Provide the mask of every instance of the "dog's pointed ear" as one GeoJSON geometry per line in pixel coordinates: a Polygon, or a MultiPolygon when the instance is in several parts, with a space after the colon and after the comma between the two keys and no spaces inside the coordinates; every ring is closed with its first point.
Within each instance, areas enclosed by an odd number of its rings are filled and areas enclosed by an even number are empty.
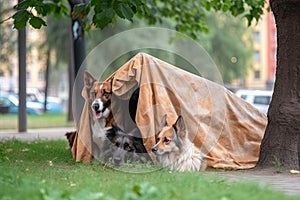
{"type": "Polygon", "coordinates": [[[96,80],[88,71],[84,71],[84,86],[85,86],[89,88],[90,88],[94,85],[93,84],[96,80]]]}
{"type": "Polygon", "coordinates": [[[111,141],[113,141],[113,139],[116,135],[117,130],[116,129],[114,125],[112,127],[106,131],[106,137],[111,141]]]}
{"type": "Polygon", "coordinates": [[[173,126],[176,131],[177,129],[177,133],[180,135],[178,136],[184,136],[186,128],[185,125],[184,121],[182,116],[180,115],[177,119],[174,125],[173,126]]]}
{"type": "Polygon", "coordinates": [[[163,127],[167,126],[167,114],[166,114],[162,117],[160,125],[160,131],[163,127]]]}

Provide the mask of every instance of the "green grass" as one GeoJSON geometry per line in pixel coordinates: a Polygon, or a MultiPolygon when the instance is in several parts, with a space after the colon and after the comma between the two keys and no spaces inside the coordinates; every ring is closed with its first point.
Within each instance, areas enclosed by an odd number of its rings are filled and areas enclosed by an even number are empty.
{"type": "MultiPolygon", "coordinates": [[[[22,142],[14,140],[0,142],[0,199],[28,199],[32,200],[37,199],[53,199],[57,200],[62,199],[118,199],[131,200],[140,199],[149,200],[157,199],[161,200],[168,199],[176,199],[180,200],[187,199],[207,199],[230,200],[265,199],[280,200],[297,199],[297,197],[291,197],[277,191],[272,191],[266,188],[262,188],[254,183],[242,183],[229,181],[211,176],[205,176],[201,173],[182,173],[170,172],[164,169],[158,169],[153,167],[153,171],[148,173],[127,173],[102,166],[97,163],[87,164],[75,163],[68,148],[67,141],[48,141],[22,142]]],[[[153,166],[139,164],[139,168],[146,168],[150,169],[153,166]]]]}
{"type": "MultiPolygon", "coordinates": [[[[74,126],[74,122],[67,122],[67,118],[66,114],[43,114],[41,115],[27,115],[27,120],[28,124],[27,127],[31,129],[34,128],[46,128],[65,127],[69,127],[74,126]]],[[[18,116],[14,114],[0,114],[0,130],[9,129],[17,129],[18,127],[18,116]]]]}

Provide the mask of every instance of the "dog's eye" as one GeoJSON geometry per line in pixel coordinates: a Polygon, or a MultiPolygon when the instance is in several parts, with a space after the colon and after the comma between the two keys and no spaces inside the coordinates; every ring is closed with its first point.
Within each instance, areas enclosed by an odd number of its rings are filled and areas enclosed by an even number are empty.
{"type": "Polygon", "coordinates": [[[121,143],[117,142],[114,144],[118,147],[121,145],[119,144],[121,143]]]}
{"type": "Polygon", "coordinates": [[[128,146],[126,151],[131,152],[135,151],[134,150],[134,148],[129,146],[128,146]]]}
{"type": "Polygon", "coordinates": [[[160,138],[156,138],[156,142],[157,144],[160,140],[160,138]]]}
{"type": "Polygon", "coordinates": [[[110,93],[104,90],[103,92],[103,96],[106,97],[108,97],[110,93]]]}
{"type": "Polygon", "coordinates": [[[170,140],[168,138],[164,138],[164,143],[168,143],[166,144],[170,143],[170,140]]]}
{"type": "Polygon", "coordinates": [[[127,143],[125,143],[124,146],[124,150],[129,151],[127,152],[132,152],[134,149],[127,143]]]}

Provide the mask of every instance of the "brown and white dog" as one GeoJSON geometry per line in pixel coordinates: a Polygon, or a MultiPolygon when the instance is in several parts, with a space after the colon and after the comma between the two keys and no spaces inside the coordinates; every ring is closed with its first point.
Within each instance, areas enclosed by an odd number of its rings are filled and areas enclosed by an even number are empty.
{"type": "Polygon", "coordinates": [[[92,122],[91,125],[92,139],[94,144],[93,147],[93,156],[98,159],[101,159],[104,146],[104,142],[106,139],[106,132],[113,122],[113,118],[112,114],[111,107],[112,87],[110,82],[102,82],[98,81],[89,73],[86,70],[84,73],[84,84],[87,89],[88,97],[88,102],[91,107],[91,111],[90,117],[92,122]]]}
{"type": "MultiPolygon", "coordinates": [[[[90,124],[91,128],[93,145],[93,154],[94,158],[98,159],[105,163],[110,159],[112,159],[112,164],[117,165],[121,165],[128,161],[137,161],[141,156],[148,160],[149,156],[144,146],[138,127],[129,133],[127,133],[118,127],[114,122],[111,105],[112,95],[112,87],[111,82],[102,82],[98,81],[89,73],[85,70],[84,75],[84,83],[88,93],[88,102],[90,105],[91,111],[90,116],[92,123],[90,124]],[[133,135],[139,135],[137,137],[133,135]]],[[[135,118],[136,107],[138,96],[138,90],[136,90],[130,99],[129,106],[130,117],[135,118]]]]}
{"type": "Polygon", "coordinates": [[[164,167],[167,167],[173,170],[181,172],[188,171],[198,171],[205,170],[207,162],[203,161],[204,156],[201,151],[197,148],[193,144],[188,137],[187,132],[184,121],[182,116],[179,116],[175,123],[171,126],[167,125],[166,115],[164,115],[162,119],[161,124],[160,130],[157,137],[157,141],[156,145],[152,149],[152,151],[161,165],[164,167]]]}

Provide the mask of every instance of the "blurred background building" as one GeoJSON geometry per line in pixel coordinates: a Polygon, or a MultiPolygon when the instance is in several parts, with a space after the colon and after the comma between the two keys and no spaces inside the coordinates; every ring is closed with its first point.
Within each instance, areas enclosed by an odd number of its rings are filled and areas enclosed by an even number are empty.
{"type": "Polygon", "coordinates": [[[253,69],[249,71],[248,75],[244,80],[244,87],[249,88],[268,89],[272,89],[275,80],[276,64],[277,41],[275,21],[272,12],[265,12],[265,13],[257,24],[254,28],[253,37],[254,48],[253,63],[253,69]]]}
{"type": "MultiPolygon", "coordinates": [[[[239,78],[231,83],[233,87],[238,88],[268,89],[273,87],[275,78],[276,60],[276,29],[272,12],[266,12],[257,24],[253,26],[253,29],[249,29],[253,35],[253,46],[254,50],[252,67],[248,71],[247,76],[239,78]]],[[[41,45],[46,39],[46,30],[36,30],[30,27],[27,27],[27,46],[28,50],[27,55],[27,88],[36,88],[43,91],[45,87],[45,75],[47,60],[45,56],[46,52],[41,45]]],[[[9,46],[2,46],[1,48],[12,49],[9,51],[2,50],[1,55],[6,62],[0,62],[0,92],[18,92],[18,67],[17,42],[13,42],[17,40],[17,30],[14,30],[11,20],[4,23],[6,24],[2,24],[5,29],[0,30],[2,36],[2,40],[9,40],[9,46]],[[7,38],[3,37],[7,34],[7,38]]],[[[67,98],[68,91],[68,83],[67,64],[63,64],[66,66],[60,68],[56,66],[55,70],[51,71],[50,82],[48,93],[51,96],[58,96],[65,99],[67,98]]],[[[14,5],[17,1],[3,1],[3,6],[8,7],[14,5]]],[[[50,61],[55,59],[56,54],[52,53],[50,55],[50,61]]]]}

